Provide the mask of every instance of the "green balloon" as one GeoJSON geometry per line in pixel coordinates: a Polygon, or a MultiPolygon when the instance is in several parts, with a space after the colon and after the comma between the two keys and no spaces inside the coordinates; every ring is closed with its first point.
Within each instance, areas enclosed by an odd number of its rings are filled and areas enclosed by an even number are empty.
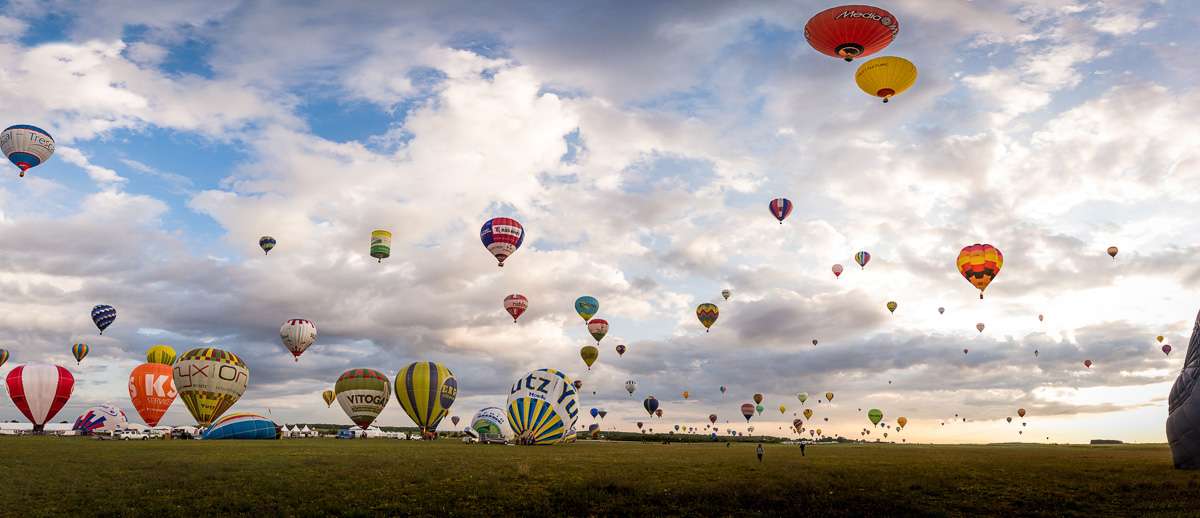
{"type": "Polygon", "coordinates": [[[876,425],[882,420],[883,414],[881,410],[876,409],[872,409],[868,411],[868,416],[871,422],[876,425]]]}

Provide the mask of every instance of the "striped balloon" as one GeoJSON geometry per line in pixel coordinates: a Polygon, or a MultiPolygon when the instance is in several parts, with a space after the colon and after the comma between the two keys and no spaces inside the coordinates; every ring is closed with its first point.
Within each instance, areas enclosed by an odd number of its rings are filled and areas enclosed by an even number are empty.
{"type": "Polygon", "coordinates": [[[515,219],[499,217],[486,221],[480,231],[480,237],[483,244],[498,260],[498,266],[504,266],[504,261],[520,247],[523,242],[524,236],[523,227],[515,219]]]}
{"type": "Polygon", "coordinates": [[[447,414],[457,395],[458,385],[454,374],[446,367],[433,362],[414,362],[400,370],[395,381],[395,391],[401,406],[417,426],[421,428],[423,433],[435,432],[440,422],[447,414]]]}
{"type": "Polygon", "coordinates": [[[147,357],[147,362],[161,364],[171,366],[175,361],[176,357],[176,353],[174,349],[165,345],[155,345],[148,350],[147,357]]]}
{"type": "Polygon", "coordinates": [[[71,350],[73,355],[77,361],[77,365],[79,365],[84,357],[89,353],[89,347],[85,344],[81,343],[77,343],[72,346],[71,350]]]}
{"type": "Polygon", "coordinates": [[[574,389],[570,380],[556,371],[548,369],[530,372],[518,379],[511,388],[507,404],[508,422],[520,444],[529,445],[541,445],[552,444],[565,440],[569,432],[574,426],[578,413],[578,406],[574,389]]]}
{"type": "Polygon", "coordinates": [[[55,149],[55,141],[47,132],[35,126],[29,125],[15,125],[7,128],[0,134],[0,149],[10,161],[21,169],[20,177],[23,177],[28,169],[44,162],[52,156],[55,149]]]}
{"type": "Polygon", "coordinates": [[[717,319],[719,315],[719,309],[715,304],[705,303],[698,306],[696,310],[697,317],[706,329],[706,332],[717,319]]]}
{"type": "Polygon", "coordinates": [[[871,257],[869,253],[865,251],[861,251],[855,254],[855,261],[860,265],[860,269],[865,269],[865,264],[867,264],[871,257]]]}
{"type": "MultiPolygon", "coordinates": [[[[322,398],[327,405],[327,408],[331,407],[332,402],[336,399],[336,393],[332,390],[325,390],[322,394],[322,398]]],[[[390,395],[390,389],[389,392],[390,395]]]]}
{"type": "Polygon", "coordinates": [[[388,376],[382,372],[366,368],[359,368],[347,371],[341,375],[335,384],[334,390],[339,404],[347,415],[358,426],[364,430],[368,428],[386,406],[391,396],[392,386],[388,376]]]}
{"type": "Polygon", "coordinates": [[[296,362],[298,362],[299,357],[315,340],[317,333],[315,326],[312,322],[304,319],[290,319],[281,326],[280,335],[282,341],[284,345],[293,355],[296,362]]]}
{"type": "Polygon", "coordinates": [[[280,439],[281,432],[280,427],[266,417],[257,414],[245,413],[235,413],[224,417],[217,421],[205,431],[202,437],[206,440],[223,439],[280,439]]]}
{"type": "Polygon", "coordinates": [[[5,364],[10,356],[9,350],[5,349],[0,349],[0,366],[3,366],[4,362],[5,364]]]}
{"type": "Polygon", "coordinates": [[[958,269],[965,279],[980,290],[980,298],[983,299],[983,292],[1000,270],[1003,264],[1003,254],[991,244],[975,244],[963,248],[957,258],[958,269]]]}
{"type": "Polygon", "coordinates": [[[40,433],[46,423],[56,415],[68,401],[73,392],[74,384],[74,377],[66,368],[44,363],[35,363],[16,367],[7,374],[6,379],[7,392],[16,406],[33,424],[35,432],[40,433]]]}
{"type": "Polygon", "coordinates": [[[265,256],[276,244],[276,239],[270,236],[264,236],[259,239],[259,243],[260,247],[264,250],[265,256]]]}
{"type": "Polygon", "coordinates": [[[249,368],[240,357],[227,351],[211,348],[197,348],[184,353],[174,364],[172,377],[179,396],[200,427],[207,427],[227,411],[243,394],[248,384],[249,368]]]}
{"type": "Polygon", "coordinates": [[[511,315],[515,324],[518,318],[527,310],[529,302],[525,296],[518,294],[511,294],[505,298],[503,302],[504,309],[511,315]]]}
{"type": "Polygon", "coordinates": [[[789,199],[783,198],[779,198],[772,200],[769,204],[769,209],[774,217],[782,224],[782,221],[791,213],[793,206],[789,199]]]}
{"type": "Polygon", "coordinates": [[[109,305],[97,305],[92,309],[91,314],[92,319],[102,335],[104,330],[115,320],[116,315],[116,311],[114,307],[109,305]]]}

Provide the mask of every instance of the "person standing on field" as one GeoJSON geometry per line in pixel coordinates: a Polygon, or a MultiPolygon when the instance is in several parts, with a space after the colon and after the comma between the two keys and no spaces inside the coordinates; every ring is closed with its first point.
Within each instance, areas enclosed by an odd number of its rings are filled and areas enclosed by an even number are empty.
{"type": "Polygon", "coordinates": [[[802,442],[800,445],[800,449],[803,457],[805,454],[805,446],[802,442]]]}
{"type": "Polygon", "coordinates": [[[764,451],[764,450],[761,444],[759,444],[756,449],[757,457],[758,455],[758,460],[761,462],[764,451]]]}

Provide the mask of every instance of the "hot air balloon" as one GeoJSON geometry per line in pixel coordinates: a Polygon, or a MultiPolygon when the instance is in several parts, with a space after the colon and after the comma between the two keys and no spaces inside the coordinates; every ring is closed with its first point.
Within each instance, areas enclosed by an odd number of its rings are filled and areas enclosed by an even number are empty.
{"type": "Polygon", "coordinates": [[[249,372],[247,365],[235,354],[215,348],[196,348],[185,353],[175,362],[173,370],[173,379],[180,397],[200,427],[208,427],[230,408],[243,394],[248,384],[249,372]]]}
{"type": "Polygon", "coordinates": [[[457,416],[453,416],[451,417],[452,425],[457,426],[458,422],[459,424],[460,418],[457,416]]]}
{"type": "Polygon", "coordinates": [[[895,39],[898,33],[898,23],[894,17],[885,10],[875,7],[863,5],[849,5],[827,9],[815,15],[806,23],[804,31],[806,40],[816,51],[829,56],[842,58],[849,62],[855,58],[873,54],[883,49],[895,39]]]}
{"type": "Polygon", "coordinates": [[[268,254],[271,249],[275,247],[276,243],[276,239],[270,236],[262,236],[258,242],[260,247],[264,250],[264,255],[268,254]]]}
{"type": "Polygon", "coordinates": [[[1111,257],[1115,259],[1115,255],[1117,255],[1119,249],[1115,246],[1110,246],[1107,250],[1107,252],[1111,257]]]}
{"type": "Polygon", "coordinates": [[[363,429],[367,429],[389,402],[392,391],[392,384],[387,375],[374,369],[360,368],[349,370],[342,374],[338,379],[335,385],[336,398],[344,411],[356,425],[363,429]]]}
{"type": "Polygon", "coordinates": [[[171,366],[175,361],[176,357],[176,353],[174,349],[165,345],[155,345],[148,350],[147,355],[147,363],[156,363],[171,366]]]}
{"type": "Polygon", "coordinates": [[[981,332],[984,330],[985,326],[983,323],[978,323],[977,322],[976,327],[979,332],[981,332]]]}
{"type": "Polygon", "coordinates": [[[1043,321],[1044,319],[1044,315],[1040,314],[1038,316],[1039,321],[1043,321]]]}
{"type": "Polygon", "coordinates": [[[6,387],[10,398],[16,406],[33,424],[34,433],[42,433],[45,423],[54,417],[67,402],[72,394],[74,385],[74,377],[66,368],[44,363],[34,363],[16,367],[6,375],[6,387]]]}
{"type": "Polygon", "coordinates": [[[792,203],[786,198],[779,198],[772,200],[769,204],[769,209],[774,217],[782,224],[782,222],[790,213],[793,207],[792,203]]]}
{"type": "Polygon", "coordinates": [[[128,420],[124,412],[116,406],[108,404],[100,404],[90,408],[80,415],[72,426],[72,430],[76,430],[86,435],[91,435],[96,432],[107,431],[111,432],[116,431],[127,426],[128,420]]]}
{"type": "Polygon", "coordinates": [[[631,396],[636,389],[637,385],[636,381],[632,380],[627,380],[625,383],[625,387],[631,396]]]}
{"type": "Polygon", "coordinates": [[[697,317],[706,329],[706,333],[717,319],[719,314],[719,309],[715,304],[707,303],[703,303],[698,306],[696,310],[697,317]]]}
{"type": "Polygon", "coordinates": [[[1011,417],[1007,417],[1006,419],[1008,423],[1011,423],[1012,422],[1012,418],[1011,417]]]}
{"type": "Polygon", "coordinates": [[[332,402],[336,401],[336,393],[332,390],[325,390],[322,394],[322,400],[327,403],[327,408],[331,407],[332,402]]]}
{"type": "Polygon", "coordinates": [[[939,314],[944,314],[945,308],[943,307],[939,307],[938,310],[939,314]]]}
{"type": "Polygon", "coordinates": [[[1164,336],[1160,335],[1158,336],[1157,337],[1157,341],[1160,343],[1162,343],[1164,339],[1164,336]]]}
{"type": "Polygon", "coordinates": [[[689,398],[691,392],[685,391],[682,393],[685,399],[685,400],[689,398]]]}
{"type": "Polygon", "coordinates": [[[893,301],[889,301],[886,305],[887,309],[892,313],[897,309],[898,305],[897,303],[893,301]]]}
{"type": "Polygon", "coordinates": [[[747,403],[740,406],[742,414],[748,422],[754,414],[755,408],[754,404],[747,403]]]}
{"type": "Polygon", "coordinates": [[[10,356],[9,350],[5,349],[0,349],[0,366],[4,366],[2,365],[7,361],[10,356]]]}
{"type": "Polygon", "coordinates": [[[883,414],[881,410],[875,409],[871,409],[868,413],[868,417],[871,422],[876,425],[882,420],[883,414]]]}
{"type": "Polygon", "coordinates": [[[528,302],[527,298],[519,294],[511,294],[505,298],[503,302],[504,309],[510,314],[516,323],[519,316],[525,312],[528,307],[528,302]]]}
{"type": "Polygon", "coordinates": [[[659,408],[659,401],[653,396],[649,396],[644,400],[643,405],[644,407],[652,417],[659,408]]]}
{"type": "Polygon", "coordinates": [[[293,355],[296,362],[298,362],[298,358],[315,340],[317,333],[315,326],[312,322],[304,319],[289,319],[280,327],[280,336],[285,348],[289,350],[293,355]]]}
{"type": "Polygon", "coordinates": [[[1084,365],[1090,369],[1091,364],[1092,364],[1091,360],[1085,360],[1084,365]]]}
{"type": "Polygon", "coordinates": [[[808,397],[808,393],[805,391],[806,392],[801,392],[796,395],[798,399],[802,404],[806,401],[808,397]]]}
{"type": "Polygon", "coordinates": [[[957,259],[957,267],[965,279],[980,290],[980,298],[983,299],[983,292],[1003,266],[1003,254],[991,244],[976,244],[962,248],[957,259]]]}
{"type": "Polygon", "coordinates": [[[810,409],[805,409],[803,413],[806,419],[811,419],[812,414],[813,416],[813,411],[810,409]]]}
{"type": "Polygon", "coordinates": [[[761,414],[764,409],[764,407],[760,404],[761,405],[756,405],[755,409],[757,413],[757,414],[761,415],[761,414]]]}
{"type": "Polygon", "coordinates": [[[157,426],[162,417],[173,403],[178,394],[173,378],[171,366],[158,363],[145,363],[134,368],[128,379],[128,388],[130,399],[136,412],[149,427],[157,426]]]}
{"type": "Polygon", "coordinates": [[[714,424],[718,417],[716,414],[710,414],[709,417],[710,422],[713,424],[714,424]]]}
{"type": "MultiPolygon", "coordinates": [[[[423,435],[435,432],[439,423],[446,415],[457,396],[458,384],[454,374],[446,367],[438,363],[423,361],[409,364],[400,370],[395,379],[394,389],[399,402],[406,413],[421,430],[423,435]]],[[[569,389],[573,397],[575,392],[572,385],[569,389]]]]}
{"type": "Polygon", "coordinates": [[[659,408],[660,409],[655,410],[655,415],[660,418],[662,417],[663,413],[663,409],[659,408]]]}
{"type": "Polygon", "coordinates": [[[763,399],[763,395],[761,394],[754,394],[753,398],[756,404],[760,404],[761,403],[763,399]]]}
{"type": "Polygon", "coordinates": [[[104,330],[116,319],[116,311],[114,307],[109,305],[97,305],[92,309],[91,314],[93,321],[102,335],[104,330]]]}
{"type": "Polygon", "coordinates": [[[35,126],[29,125],[16,125],[6,128],[0,135],[0,149],[11,162],[22,170],[19,176],[23,177],[28,169],[36,166],[46,161],[52,156],[55,149],[55,141],[47,132],[35,126]]]}
{"type": "Polygon", "coordinates": [[[636,422],[636,426],[640,429],[639,430],[643,428],[644,424],[645,423],[638,421],[640,422],[636,422]]]}
{"type": "Polygon", "coordinates": [[[840,276],[844,270],[843,266],[839,264],[834,264],[832,267],[832,272],[834,273],[835,277],[836,278],[840,278],[840,276]]]}
{"type": "Polygon", "coordinates": [[[860,265],[860,269],[865,270],[865,265],[869,262],[871,257],[869,253],[865,251],[861,251],[855,254],[855,261],[860,265]]]}
{"type": "Polygon", "coordinates": [[[897,423],[899,424],[899,429],[898,427],[897,431],[905,426],[907,422],[907,418],[905,417],[901,417],[897,419],[897,423]]]}
{"type": "Polygon", "coordinates": [[[599,431],[599,425],[597,424],[593,424],[589,426],[588,431],[590,435],[594,436],[598,435],[599,431]]]}
{"type": "Polygon", "coordinates": [[[827,392],[826,395],[827,400],[832,401],[833,397],[834,399],[834,394],[831,392],[827,392]]]}
{"type": "Polygon", "coordinates": [[[598,349],[594,346],[589,345],[581,348],[581,357],[587,366],[589,371],[591,366],[598,357],[598,349]]]}
{"type": "Polygon", "coordinates": [[[598,409],[598,413],[599,417],[603,420],[607,414],[607,413],[606,409],[602,408],[598,409]]]}
{"type": "Polygon", "coordinates": [[[785,413],[786,411],[786,406],[780,406],[779,409],[781,413],[785,413]]]}
{"type": "Polygon", "coordinates": [[[721,293],[724,299],[727,300],[731,294],[730,290],[726,289],[723,289],[721,293]]]}
{"type": "Polygon", "coordinates": [[[589,296],[581,296],[575,302],[575,308],[577,312],[584,320],[586,322],[598,312],[599,304],[598,300],[596,298],[589,296]]]}
{"type": "Polygon", "coordinates": [[[583,383],[581,380],[575,380],[574,382],[574,386],[578,392],[582,387],[583,383]]]}
{"type": "Polygon", "coordinates": [[[726,392],[726,388],[725,386],[721,386],[720,389],[721,393],[725,393],[726,392]]]}
{"type": "Polygon", "coordinates": [[[964,354],[966,354],[970,351],[967,349],[963,349],[964,354]]]}
{"type": "Polygon", "coordinates": [[[803,428],[803,420],[799,419],[795,419],[792,423],[794,428],[799,431],[799,430],[803,428]]]}
{"type": "Polygon", "coordinates": [[[616,352],[618,352],[619,356],[619,357],[624,355],[623,354],[626,350],[626,346],[624,345],[617,345],[616,348],[616,352]]]}
{"type": "Polygon", "coordinates": [[[84,357],[89,353],[89,347],[85,344],[81,343],[77,343],[72,346],[71,350],[73,355],[77,361],[77,365],[79,365],[84,357]]]}
{"type": "Polygon", "coordinates": [[[605,336],[609,329],[609,324],[604,319],[593,319],[588,322],[588,330],[592,337],[597,341],[597,345],[599,344],[601,339],[605,336]]]}
{"type": "Polygon", "coordinates": [[[504,261],[520,247],[523,242],[524,236],[523,227],[515,219],[499,217],[486,221],[480,230],[480,237],[483,244],[487,249],[498,261],[498,266],[503,267],[504,261]]]}
{"type": "Polygon", "coordinates": [[[482,434],[492,434],[508,439],[512,437],[512,430],[508,423],[507,415],[505,410],[499,407],[487,407],[478,411],[471,419],[471,428],[482,434]]]}
{"type": "Polygon", "coordinates": [[[1019,416],[1020,417],[1024,417],[1026,413],[1026,410],[1022,408],[1019,408],[1017,412],[1019,416]]]}
{"type": "Polygon", "coordinates": [[[594,408],[590,409],[590,414],[593,418],[593,419],[597,418],[599,412],[599,408],[594,408]]]}
{"type": "Polygon", "coordinates": [[[675,430],[679,430],[680,428],[680,426],[678,425],[674,425],[675,430]]]}
{"type": "Polygon", "coordinates": [[[1164,344],[1161,348],[1165,355],[1166,353],[1168,356],[1172,348],[1169,344],[1164,344]]]}
{"type": "Polygon", "coordinates": [[[202,435],[203,440],[232,439],[270,440],[281,438],[281,428],[268,418],[257,414],[245,413],[235,413],[224,417],[213,423],[202,435]]]}
{"type": "Polygon", "coordinates": [[[370,249],[370,256],[376,258],[380,264],[382,259],[390,257],[390,247],[392,234],[389,231],[381,230],[372,231],[370,249]]]}
{"type": "Polygon", "coordinates": [[[903,93],[913,85],[917,77],[917,69],[910,61],[897,57],[879,57],[871,60],[860,66],[855,76],[856,83],[865,92],[874,96],[883,98],[883,102],[887,103],[890,97],[903,93]]]}

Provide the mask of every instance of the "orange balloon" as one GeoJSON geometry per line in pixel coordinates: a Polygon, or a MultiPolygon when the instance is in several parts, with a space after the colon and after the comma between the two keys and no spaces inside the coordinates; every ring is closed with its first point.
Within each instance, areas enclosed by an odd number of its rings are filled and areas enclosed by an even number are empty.
{"type": "Polygon", "coordinates": [[[147,425],[152,427],[156,426],[178,395],[172,374],[172,366],[158,363],[145,363],[135,368],[130,375],[128,386],[131,400],[135,409],[147,425]]]}

